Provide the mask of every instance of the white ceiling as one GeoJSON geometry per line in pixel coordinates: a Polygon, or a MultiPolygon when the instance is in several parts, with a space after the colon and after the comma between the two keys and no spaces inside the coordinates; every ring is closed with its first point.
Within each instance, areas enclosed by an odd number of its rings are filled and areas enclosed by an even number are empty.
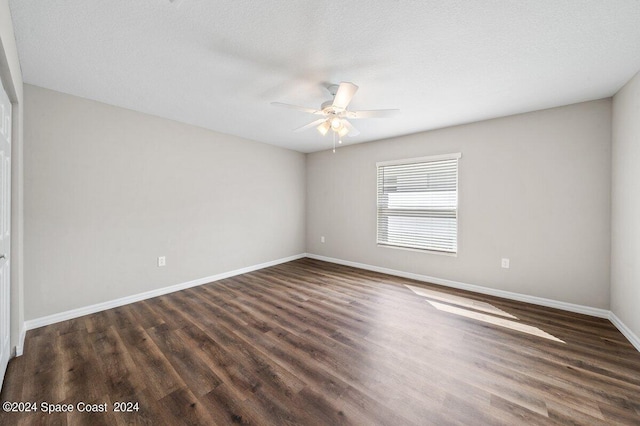
{"type": "Polygon", "coordinates": [[[253,0],[134,0],[14,0],[10,1],[24,80],[28,83],[307,153],[330,148],[331,140],[312,129],[300,134],[291,130],[317,118],[312,115],[270,106],[271,100],[314,107],[331,98],[324,84],[350,81],[361,86],[351,105],[352,109],[400,108],[402,112],[393,118],[354,121],[361,134],[344,142],[356,143],[611,96],[640,69],[640,0],[425,1],[373,0],[327,1],[253,0]]]}

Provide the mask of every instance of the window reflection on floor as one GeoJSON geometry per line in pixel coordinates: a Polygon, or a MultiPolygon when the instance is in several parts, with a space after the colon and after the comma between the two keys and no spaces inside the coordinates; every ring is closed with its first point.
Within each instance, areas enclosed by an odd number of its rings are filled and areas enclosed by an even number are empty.
{"type": "Polygon", "coordinates": [[[518,318],[486,302],[479,301],[464,297],[413,286],[406,285],[410,290],[419,295],[432,300],[426,300],[430,305],[442,311],[506,328],[520,332],[563,343],[564,341],[536,327],[518,322],[518,318]]]}
{"type": "Polygon", "coordinates": [[[424,296],[430,299],[442,301],[480,311],[502,316],[515,319],[517,320],[518,318],[488,303],[475,300],[464,297],[413,286],[405,285],[415,293],[419,295],[424,296]]]}

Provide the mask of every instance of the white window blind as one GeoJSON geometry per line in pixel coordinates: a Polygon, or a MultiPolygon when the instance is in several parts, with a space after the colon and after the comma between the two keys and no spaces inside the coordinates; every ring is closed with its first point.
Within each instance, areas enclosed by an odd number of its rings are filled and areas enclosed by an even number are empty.
{"type": "Polygon", "coordinates": [[[452,253],[457,253],[457,211],[458,189],[458,160],[462,154],[456,154],[428,157],[397,161],[377,163],[378,194],[377,221],[378,232],[377,243],[382,245],[452,253]]]}

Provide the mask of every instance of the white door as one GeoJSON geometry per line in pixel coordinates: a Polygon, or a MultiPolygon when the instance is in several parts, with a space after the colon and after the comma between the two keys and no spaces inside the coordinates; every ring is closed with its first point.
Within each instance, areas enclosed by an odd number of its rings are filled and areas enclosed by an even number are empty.
{"type": "Polygon", "coordinates": [[[0,83],[0,115],[1,119],[0,128],[0,374],[0,386],[1,388],[10,354],[10,233],[10,214],[11,186],[10,182],[11,170],[11,104],[4,88],[0,83]]]}

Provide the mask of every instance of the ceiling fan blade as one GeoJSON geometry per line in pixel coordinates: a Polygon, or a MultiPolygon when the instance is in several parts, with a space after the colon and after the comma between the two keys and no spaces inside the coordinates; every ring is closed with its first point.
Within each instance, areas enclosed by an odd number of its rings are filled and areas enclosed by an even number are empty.
{"type": "Polygon", "coordinates": [[[345,110],[351,101],[357,91],[359,87],[354,84],[349,82],[341,82],[334,98],[332,106],[337,109],[341,110],[345,110]]]}
{"type": "Polygon", "coordinates": [[[400,109],[388,109],[384,110],[374,110],[352,111],[346,111],[345,116],[351,119],[374,118],[379,118],[390,117],[395,115],[399,113],[400,109]]]}
{"type": "Polygon", "coordinates": [[[300,132],[319,125],[325,121],[327,120],[325,118],[321,118],[305,125],[294,130],[294,132],[300,132]]]}
{"type": "Polygon", "coordinates": [[[324,113],[320,110],[303,107],[295,105],[277,102],[271,102],[272,107],[273,106],[285,108],[292,109],[313,114],[321,115],[324,113]]]}
{"type": "Polygon", "coordinates": [[[342,122],[343,126],[347,129],[348,129],[348,135],[351,136],[356,136],[360,134],[360,131],[353,126],[348,120],[344,120],[343,118],[342,122]]]}

